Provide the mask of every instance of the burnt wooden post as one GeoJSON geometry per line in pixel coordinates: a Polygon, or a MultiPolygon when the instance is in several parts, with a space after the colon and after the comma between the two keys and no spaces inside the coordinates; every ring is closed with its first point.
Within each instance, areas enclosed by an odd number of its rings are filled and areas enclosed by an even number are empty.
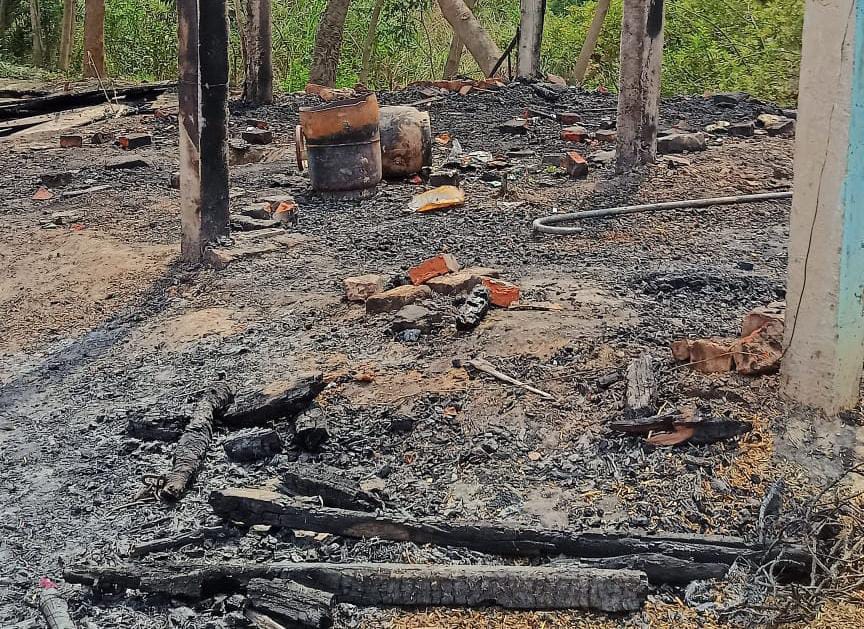
{"type": "Polygon", "coordinates": [[[228,232],[228,164],[227,144],[228,52],[228,28],[226,0],[178,0],[179,71],[179,88],[180,176],[182,238],[181,253],[184,260],[200,263],[207,245],[218,237],[228,232]]]}
{"type": "Polygon", "coordinates": [[[269,104],[273,102],[272,38],[272,23],[271,19],[272,7],[271,0],[247,0],[247,62],[245,70],[244,89],[243,97],[246,101],[257,104],[269,104]]]}
{"type": "Polygon", "coordinates": [[[660,78],[663,42],[664,0],[624,0],[620,50],[620,76],[617,121],[617,171],[621,173],[640,165],[653,162],[656,157],[656,143],[659,108],[660,78]]]}
{"type": "Polygon", "coordinates": [[[536,77],[540,72],[540,59],[546,4],[546,0],[520,0],[521,10],[518,50],[517,76],[527,78],[536,77]]]}

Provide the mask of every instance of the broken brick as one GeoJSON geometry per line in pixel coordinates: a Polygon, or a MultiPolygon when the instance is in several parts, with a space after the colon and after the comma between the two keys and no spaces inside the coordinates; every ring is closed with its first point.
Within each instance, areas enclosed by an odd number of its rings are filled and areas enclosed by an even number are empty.
{"type": "Polygon", "coordinates": [[[83,137],[80,135],[73,135],[60,135],[60,147],[65,149],[72,148],[79,148],[83,146],[83,137]]]}
{"type": "Polygon", "coordinates": [[[409,304],[431,297],[433,291],[427,286],[423,285],[419,286],[409,285],[404,285],[370,296],[366,301],[366,310],[367,314],[375,314],[396,311],[409,304]]]}
{"type": "Polygon", "coordinates": [[[470,291],[476,286],[481,283],[484,277],[497,277],[501,273],[497,270],[478,267],[472,269],[464,269],[460,271],[432,278],[425,283],[436,293],[446,295],[454,295],[470,291]]]}
{"type": "Polygon", "coordinates": [[[694,370],[704,373],[715,373],[732,371],[733,361],[731,342],[724,340],[701,339],[692,341],[690,345],[690,364],[694,370]]]}
{"type": "Polygon", "coordinates": [[[423,284],[430,279],[439,276],[460,270],[458,262],[452,254],[440,254],[432,258],[425,260],[418,265],[409,269],[408,275],[413,285],[418,285],[423,284]]]}
{"type": "Polygon", "coordinates": [[[730,136],[741,137],[753,137],[755,130],[755,124],[751,121],[746,122],[742,122],[730,124],[727,131],[730,136]]]}
{"type": "Polygon", "coordinates": [[[90,144],[96,145],[109,144],[115,140],[115,134],[111,132],[105,131],[100,131],[92,134],[90,138],[90,144]]]}
{"type": "Polygon", "coordinates": [[[40,186],[37,190],[31,197],[32,200],[36,200],[40,201],[49,200],[54,197],[54,193],[44,186],[40,186]]]}
{"type": "Polygon", "coordinates": [[[575,142],[577,143],[584,142],[588,139],[589,133],[585,127],[576,125],[574,126],[569,126],[562,129],[561,134],[561,139],[570,142],[575,142]]]}
{"type": "Polygon", "coordinates": [[[615,143],[617,139],[617,131],[613,129],[598,129],[594,134],[594,139],[602,143],[615,143]]]}
{"type": "Polygon", "coordinates": [[[672,354],[674,359],[679,362],[690,362],[691,341],[688,339],[680,339],[682,340],[677,340],[672,343],[671,348],[672,354]]]}
{"type": "Polygon", "coordinates": [[[560,123],[566,125],[576,125],[582,121],[582,118],[580,114],[573,112],[563,112],[557,114],[557,118],[560,123]]]}
{"type": "Polygon", "coordinates": [[[383,292],[386,281],[384,276],[376,274],[365,274],[367,275],[349,277],[344,279],[345,295],[346,300],[359,302],[365,301],[373,295],[383,292]]]}
{"type": "Polygon", "coordinates": [[[491,304],[502,308],[506,308],[519,299],[520,293],[519,286],[510,282],[498,279],[484,277],[482,280],[483,285],[488,289],[490,296],[489,300],[491,304]]]}
{"type": "Polygon", "coordinates": [[[140,134],[130,134],[118,137],[118,145],[125,150],[132,150],[146,146],[152,145],[152,137],[148,134],[138,133],[140,134]]]}
{"type": "Polygon", "coordinates": [[[585,178],[588,174],[588,164],[584,157],[575,151],[570,151],[565,154],[561,161],[561,167],[569,174],[571,178],[585,178]]]}
{"type": "Polygon", "coordinates": [[[752,376],[779,372],[781,359],[783,354],[783,321],[770,321],[747,336],[737,341],[733,347],[733,356],[736,370],[739,374],[752,376]]]}
{"type": "Polygon", "coordinates": [[[463,96],[467,96],[472,90],[474,88],[470,85],[465,85],[458,90],[459,95],[463,96]]]}
{"type": "Polygon", "coordinates": [[[779,324],[781,331],[783,328],[785,317],[785,302],[774,302],[765,306],[756,308],[745,314],[742,323],[742,329],[741,336],[746,337],[766,325],[774,323],[779,324]]]}
{"type": "Polygon", "coordinates": [[[247,128],[241,135],[243,140],[251,144],[258,145],[264,145],[272,143],[274,137],[272,131],[267,129],[253,128],[247,128]]]}

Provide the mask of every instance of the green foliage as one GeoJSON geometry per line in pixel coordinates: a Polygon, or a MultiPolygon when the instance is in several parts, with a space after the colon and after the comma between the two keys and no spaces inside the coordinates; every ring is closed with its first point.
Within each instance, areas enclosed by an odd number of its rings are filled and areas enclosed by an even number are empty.
{"type": "MultiPolygon", "coordinates": [[[[667,10],[663,75],[663,93],[699,93],[712,90],[740,90],[782,102],[792,102],[796,96],[803,0],[666,0],[667,10]]],[[[369,83],[377,87],[393,87],[414,81],[439,78],[447,56],[452,34],[433,0],[386,0],[378,29],[369,83]]],[[[108,66],[112,75],[148,79],[170,78],[176,75],[176,9],[175,0],[106,0],[106,39],[108,66]]],[[[280,86],[288,91],[302,88],[307,82],[316,27],[327,0],[273,0],[274,70],[280,86]]],[[[595,8],[596,0],[549,0],[543,52],[543,69],[567,77],[579,52],[595,8]]],[[[31,42],[28,0],[7,0],[8,11],[0,23],[0,75],[10,72],[10,64],[28,63],[31,42]]],[[[617,83],[619,34],[622,0],[613,0],[585,83],[589,86],[603,85],[613,90],[617,83]]],[[[338,85],[352,85],[357,79],[370,16],[376,0],[353,0],[346,23],[338,85]]],[[[519,0],[480,0],[477,15],[502,50],[514,35],[519,17],[519,0]]],[[[43,36],[50,68],[56,64],[62,0],[39,0],[43,16],[43,36]]],[[[80,73],[83,39],[83,0],[79,2],[73,75],[80,73]]],[[[242,68],[236,22],[232,19],[232,80],[239,81],[242,68]]],[[[469,76],[481,75],[469,54],[463,55],[460,71],[469,76]]],[[[232,15],[235,0],[228,0],[232,15]]]]}

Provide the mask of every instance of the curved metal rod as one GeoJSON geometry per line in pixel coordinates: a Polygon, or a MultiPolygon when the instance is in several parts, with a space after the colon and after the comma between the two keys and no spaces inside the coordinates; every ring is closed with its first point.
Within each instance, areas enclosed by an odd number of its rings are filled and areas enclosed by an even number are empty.
{"type": "Polygon", "coordinates": [[[695,209],[723,205],[727,205],[786,199],[792,198],[792,192],[773,192],[747,195],[686,200],[627,206],[552,215],[542,217],[535,220],[532,225],[535,232],[558,235],[569,235],[581,233],[583,228],[577,227],[555,227],[556,224],[595,218],[603,218],[635,213],[664,210],[683,209],[695,209]]]}

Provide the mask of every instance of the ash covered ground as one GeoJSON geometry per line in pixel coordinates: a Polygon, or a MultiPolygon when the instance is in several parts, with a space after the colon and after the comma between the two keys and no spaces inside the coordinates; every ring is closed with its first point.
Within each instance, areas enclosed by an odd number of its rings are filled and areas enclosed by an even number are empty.
{"type": "MultiPolygon", "coordinates": [[[[590,154],[610,147],[566,144],[557,122],[537,117],[524,137],[502,134],[497,126],[529,108],[580,113],[589,130],[614,117],[615,97],[572,89],[550,102],[529,85],[514,84],[497,91],[450,95],[428,105],[434,133],[457,138],[465,150],[508,155],[509,194],[483,180],[484,166],[463,175],[466,205],[428,215],[407,211],[408,201],[421,187],[406,181],[387,182],[371,200],[337,202],[316,196],[290,156],[299,105],[314,102],[310,96],[283,96],[276,105],[251,110],[232,103],[232,136],[252,117],[268,121],[276,136],[273,162],[231,168],[232,207],[241,207],[269,194],[292,194],[300,207],[295,246],[235,262],[222,271],[192,269],[179,262],[179,196],[167,183],[178,164],[176,119],[145,114],[90,125],[85,131],[151,132],[154,145],[136,151],[151,167],[107,172],[101,163],[121,152],[111,145],[59,150],[53,138],[6,144],[0,188],[0,338],[0,626],[41,626],[29,602],[40,576],[59,579],[66,564],[122,562],[135,543],[221,523],[206,502],[212,489],[263,484],[275,475],[281,458],[327,463],[382,495],[388,513],[526,523],[551,528],[614,527],[739,535],[753,540],[765,491],[781,476],[790,488],[784,509],[795,512],[819,478],[781,455],[775,426],[785,415],[774,376],[702,375],[674,363],[668,347],[673,339],[737,335],[745,311],[784,298],[788,201],[648,214],[587,223],[582,234],[560,238],[532,234],[531,221],[546,214],[635,203],[785,190],[791,186],[793,142],[789,139],[712,137],[707,151],[686,156],[690,165],[659,163],[627,177],[594,165],[588,179],[575,181],[539,166],[542,155],[571,148],[590,154]],[[317,453],[290,448],[272,461],[243,465],[229,462],[220,444],[229,433],[221,428],[192,489],[176,506],[161,504],[141,488],[170,467],[174,444],[130,438],[125,432],[130,417],[177,417],[208,383],[221,378],[246,391],[310,370],[322,371],[330,383],[319,399],[332,436],[317,453]],[[463,264],[498,268],[530,300],[560,303],[558,311],[492,311],[472,333],[455,331],[453,297],[434,297],[443,320],[416,342],[402,342],[389,331],[392,314],[371,316],[343,299],[342,278],[371,272],[397,276],[424,259],[446,250],[463,264]],[[645,350],[655,359],[663,409],[690,408],[753,422],[754,430],[736,441],[662,449],[606,430],[605,422],[622,414],[626,365],[645,350]],[[503,371],[554,394],[555,402],[453,366],[454,358],[483,357],[503,371]],[[102,192],[41,202],[30,199],[44,172],[74,171],[67,189],[111,185],[102,192]],[[70,212],[72,225],[43,225],[57,212],[70,212]]],[[[228,535],[154,559],[340,561],[359,560],[461,563],[508,561],[461,549],[233,527],[228,535]]],[[[68,585],[71,609],[80,627],[223,627],[229,606],[222,598],[184,603],[139,595],[95,598],[85,589],[68,585]]],[[[662,125],[701,128],[718,120],[746,121],[777,108],[746,98],[726,107],[698,96],[663,102],[662,125]]],[[[447,614],[411,620],[411,613],[345,607],[340,626],[448,626],[447,614]]],[[[511,626],[646,623],[645,613],[614,619],[575,614],[513,618],[511,626]]],[[[700,614],[675,602],[682,593],[661,588],[651,605],[695,622],[700,614]]],[[[382,103],[411,103],[425,97],[415,89],[379,95],[382,103]]],[[[442,163],[452,147],[435,144],[435,164],[442,163]]]]}

